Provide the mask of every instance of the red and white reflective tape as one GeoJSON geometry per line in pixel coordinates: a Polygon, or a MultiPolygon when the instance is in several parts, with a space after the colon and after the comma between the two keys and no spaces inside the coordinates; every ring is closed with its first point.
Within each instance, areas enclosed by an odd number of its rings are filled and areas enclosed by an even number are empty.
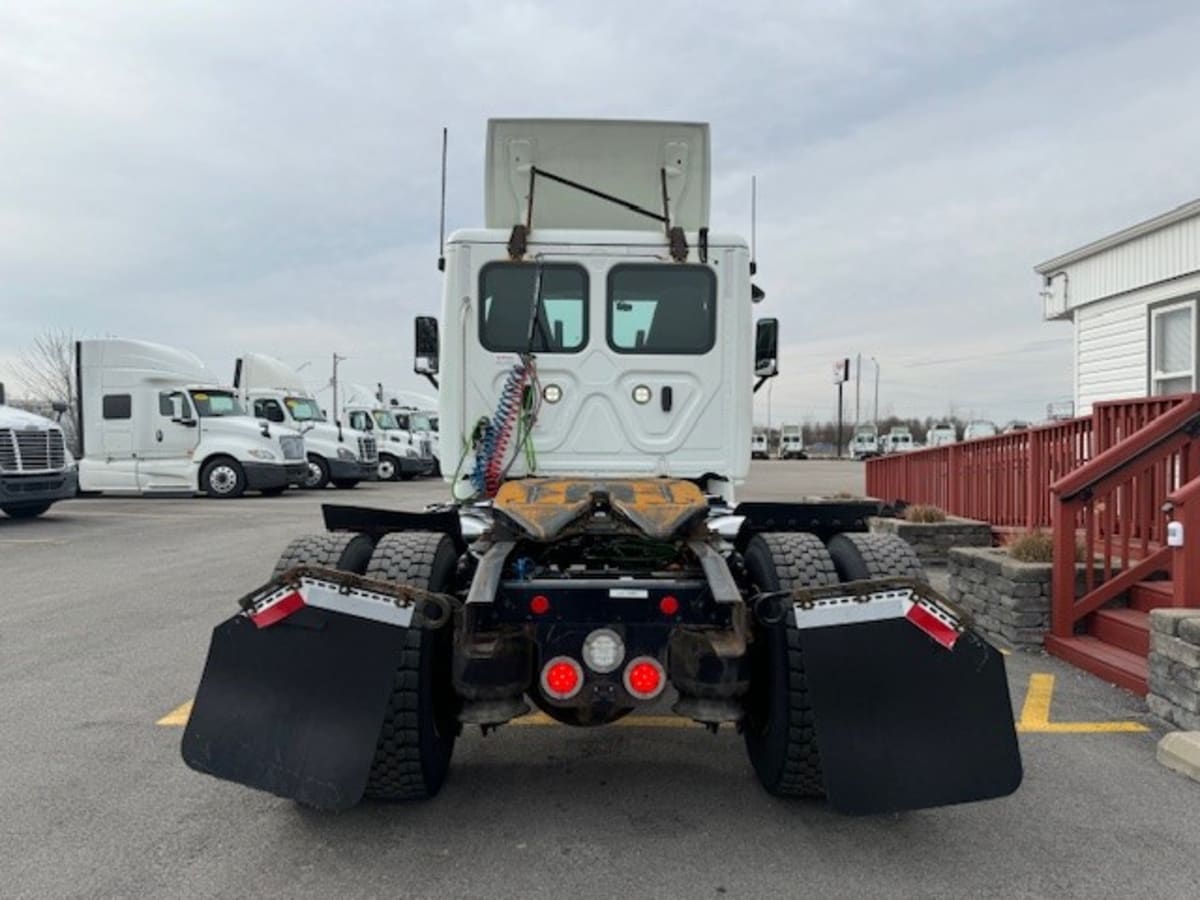
{"type": "Polygon", "coordinates": [[[348,587],[308,576],[301,576],[299,587],[283,586],[269,589],[254,601],[245,612],[259,629],[278,623],[305,606],[315,607],[393,625],[407,627],[412,623],[413,609],[412,604],[400,605],[390,596],[353,587],[348,587]]]}
{"type": "Polygon", "coordinates": [[[953,616],[934,603],[918,595],[910,588],[898,588],[861,595],[850,595],[818,598],[809,606],[797,602],[794,606],[797,629],[809,629],[902,618],[906,619],[943,647],[951,650],[962,633],[962,626],[953,616]]]}

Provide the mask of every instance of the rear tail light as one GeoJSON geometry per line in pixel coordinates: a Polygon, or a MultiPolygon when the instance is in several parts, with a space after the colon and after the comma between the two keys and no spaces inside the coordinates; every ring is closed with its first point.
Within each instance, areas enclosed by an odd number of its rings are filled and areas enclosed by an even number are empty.
{"type": "Polygon", "coordinates": [[[643,656],[632,659],[623,672],[623,683],[629,694],[640,700],[650,700],[661,694],[666,684],[666,674],[661,664],[655,658],[643,656]]]}
{"type": "Polygon", "coordinates": [[[549,698],[557,700],[567,700],[575,696],[582,689],[584,677],[582,666],[572,658],[564,656],[552,658],[543,668],[540,678],[541,689],[549,698]]]}

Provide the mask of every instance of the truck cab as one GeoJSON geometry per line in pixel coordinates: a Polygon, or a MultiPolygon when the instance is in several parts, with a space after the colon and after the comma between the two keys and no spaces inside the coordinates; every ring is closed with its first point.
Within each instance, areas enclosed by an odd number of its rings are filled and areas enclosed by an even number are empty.
{"type": "Polygon", "coordinates": [[[11,518],[34,518],[44,513],[56,501],[73,497],[77,490],[77,472],[75,464],[66,447],[63,430],[56,422],[6,404],[4,386],[0,383],[0,511],[11,518]]]}
{"type": "Polygon", "coordinates": [[[769,456],[768,443],[768,435],[764,432],[754,432],[751,439],[751,459],[767,459],[769,456]]]}
{"type": "Polygon", "coordinates": [[[926,440],[927,446],[932,447],[946,446],[956,443],[958,439],[956,427],[951,424],[941,424],[930,429],[926,440]]]}
{"type": "Polygon", "coordinates": [[[799,425],[784,425],[781,432],[780,449],[780,458],[785,460],[790,459],[806,459],[802,430],[799,425]]]}
{"type": "Polygon", "coordinates": [[[878,430],[874,425],[864,425],[857,428],[852,438],[850,448],[851,458],[858,460],[862,460],[878,456],[881,451],[878,430]]]}
{"type": "Polygon", "coordinates": [[[394,414],[382,404],[375,393],[360,385],[350,385],[344,392],[340,406],[341,415],[351,428],[373,435],[376,441],[378,460],[377,469],[379,481],[409,480],[431,472],[433,464],[431,453],[422,454],[422,447],[406,429],[402,427],[394,414]]]}
{"type": "Polygon", "coordinates": [[[307,473],[303,439],[297,431],[248,416],[235,390],[222,385],[194,354],[156,343],[135,340],[109,339],[77,341],[76,356],[82,457],[79,462],[79,486],[86,491],[147,494],[200,492],[219,499],[239,497],[248,489],[270,495],[282,493],[290,485],[300,485],[307,473]]]}
{"type": "Polygon", "coordinates": [[[964,441],[996,436],[998,432],[996,425],[992,422],[988,420],[975,419],[969,422],[964,430],[963,437],[964,441]]]}
{"type": "Polygon", "coordinates": [[[376,480],[379,461],[375,437],[370,433],[328,422],[315,396],[307,390],[299,373],[278,359],[262,354],[248,353],[236,359],[234,385],[244,406],[257,418],[298,431],[304,438],[308,472],[302,486],[311,489],[325,488],[330,483],[339,488],[352,488],[363,480],[376,480]]]}
{"type": "Polygon", "coordinates": [[[909,452],[914,449],[914,444],[911,432],[906,426],[897,426],[890,429],[886,437],[886,453],[900,453],[909,452]]]}

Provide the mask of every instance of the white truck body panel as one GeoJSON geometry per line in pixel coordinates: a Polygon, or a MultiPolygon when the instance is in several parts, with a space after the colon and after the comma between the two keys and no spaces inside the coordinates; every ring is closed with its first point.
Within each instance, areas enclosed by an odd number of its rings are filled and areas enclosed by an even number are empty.
{"type": "MultiPolygon", "coordinates": [[[[662,213],[664,169],[671,223],[691,232],[708,227],[710,180],[709,127],[704,123],[552,119],[492,119],[488,124],[485,199],[485,227],[506,230],[527,220],[531,166],[574,181],[658,213],[662,213]]],[[[663,223],[542,177],[536,179],[533,229],[641,230],[663,234],[663,223]]]]}
{"type": "MultiPolygon", "coordinates": [[[[617,352],[606,339],[608,274],[619,264],[686,268],[670,261],[662,232],[602,232],[534,229],[526,259],[577,266],[586,274],[587,295],[584,345],[576,352],[537,352],[539,384],[561,389],[561,401],[542,404],[533,436],[538,474],[598,477],[670,476],[687,478],[716,473],[740,483],[748,474],[752,425],[750,382],[753,365],[753,327],[750,312],[749,252],[745,243],[737,237],[709,236],[709,264],[696,263],[696,234],[688,234],[693,269],[703,266],[715,280],[715,342],[704,354],[617,352]],[[634,388],[648,387],[652,399],[646,403],[634,402],[634,388]],[[671,387],[671,410],[664,410],[662,398],[664,388],[671,387]]],[[[442,316],[442,358],[450,363],[440,372],[440,429],[454,448],[467,445],[479,419],[493,416],[505,379],[519,358],[516,352],[490,352],[481,341],[480,330],[486,298],[479,297],[483,267],[508,262],[508,229],[459,231],[449,239],[442,316]]],[[[511,476],[527,475],[523,456],[512,463],[511,476]]]]}
{"type": "Polygon", "coordinates": [[[264,437],[261,424],[249,416],[197,417],[196,398],[206,391],[224,391],[215,377],[194,354],[152,342],[118,339],[80,341],[77,346],[77,371],[80,408],[82,455],[79,461],[79,479],[82,490],[141,493],[198,491],[200,471],[206,461],[216,455],[228,455],[246,467],[279,466],[303,460],[303,442],[297,432],[275,426],[264,437]],[[185,418],[195,422],[190,427],[176,420],[170,407],[172,395],[178,396],[185,418]],[[105,416],[106,396],[110,414],[105,416]]]}

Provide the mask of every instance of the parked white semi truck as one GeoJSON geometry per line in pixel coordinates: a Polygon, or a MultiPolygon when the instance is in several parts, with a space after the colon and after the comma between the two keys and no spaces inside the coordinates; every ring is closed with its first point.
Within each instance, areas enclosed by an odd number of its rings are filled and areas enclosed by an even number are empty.
{"type": "Polygon", "coordinates": [[[400,430],[408,432],[413,445],[422,459],[429,458],[429,474],[440,476],[440,445],[436,429],[436,399],[416,392],[387,390],[379,383],[376,394],[381,406],[391,412],[400,430]]]}
{"type": "Polygon", "coordinates": [[[958,439],[957,430],[954,424],[950,423],[942,423],[930,429],[927,434],[926,441],[928,447],[934,447],[947,446],[956,443],[958,439]]]}
{"type": "Polygon", "coordinates": [[[463,471],[444,470],[459,500],[421,511],[324,506],[325,530],[291,542],[263,586],[249,586],[229,618],[217,625],[181,746],[185,763],[197,770],[326,809],[346,809],[365,796],[390,800],[428,799],[442,787],[462,727],[498,728],[537,708],[568,727],[600,727],[649,707],[717,729],[738,729],[751,767],[766,791],[785,797],[823,797],[848,814],[886,813],[1006,795],[1019,786],[1021,765],[1003,656],[927,584],[915,551],[897,536],[867,532],[882,504],[869,500],[737,502],[735,494],[750,470],[752,390],[778,371],[778,322],[753,318],[753,263],[743,238],[708,230],[708,126],[688,123],[500,120],[489,123],[487,227],[456,232],[447,240],[442,315],[416,321],[417,370],[439,378],[440,422],[450,446],[468,448],[463,471]]]}
{"type": "Polygon", "coordinates": [[[315,397],[304,385],[302,377],[286,363],[265,354],[248,353],[236,359],[233,383],[243,404],[256,418],[297,430],[304,438],[308,470],[303,486],[312,489],[324,488],[330,483],[339,488],[353,488],[363,480],[376,480],[379,460],[375,437],[370,433],[328,422],[315,397]]]}
{"type": "MultiPolygon", "coordinates": [[[[34,518],[44,513],[56,501],[73,497],[77,489],[77,472],[75,463],[66,447],[63,430],[56,422],[6,404],[4,385],[0,383],[0,511],[12,518],[34,518]]],[[[57,410],[66,411],[63,403],[57,410]]]]}
{"type": "Polygon", "coordinates": [[[361,385],[352,384],[345,386],[338,412],[354,428],[377,436],[379,479],[384,481],[407,480],[429,474],[434,467],[429,440],[422,442],[401,425],[392,411],[384,406],[375,392],[361,385]]]}
{"type": "Polygon", "coordinates": [[[781,431],[779,457],[784,460],[793,459],[807,459],[804,449],[803,434],[801,425],[783,425],[781,431]]]}
{"type": "Polygon", "coordinates": [[[875,425],[861,425],[856,429],[851,441],[850,448],[851,457],[856,460],[865,460],[879,455],[881,451],[878,430],[875,425]]]}
{"type": "Polygon", "coordinates": [[[768,436],[765,432],[757,431],[752,434],[751,441],[751,458],[764,460],[769,458],[769,449],[768,436]]]}
{"type": "Polygon", "coordinates": [[[164,345],[140,340],[108,339],[77,342],[76,357],[80,441],[79,480],[83,491],[140,493],[201,492],[216,498],[234,498],[249,490],[275,495],[302,483],[308,472],[303,439],[297,431],[248,416],[233,389],[223,386],[194,354],[164,345]]]}

